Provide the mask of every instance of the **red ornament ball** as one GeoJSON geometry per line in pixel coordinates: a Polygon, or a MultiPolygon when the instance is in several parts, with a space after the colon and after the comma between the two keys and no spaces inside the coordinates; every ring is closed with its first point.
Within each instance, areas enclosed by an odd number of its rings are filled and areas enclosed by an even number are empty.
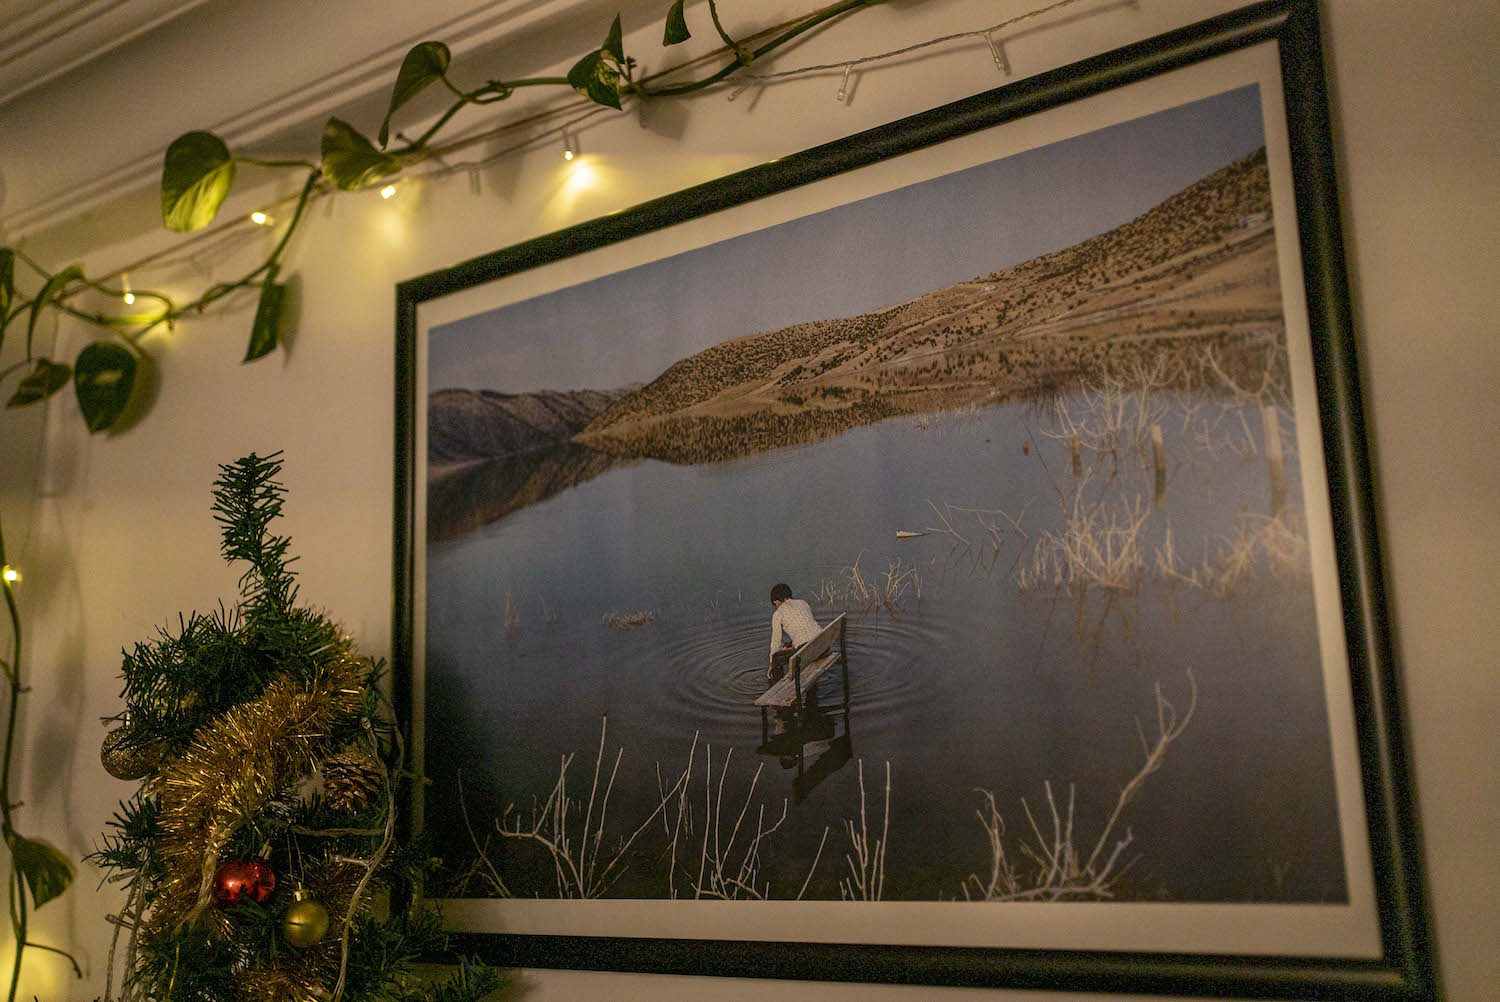
{"type": "Polygon", "coordinates": [[[229,861],[221,865],[216,872],[213,887],[214,896],[222,904],[232,904],[244,901],[263,903],[271,896],[276,884],[274,871],[268,863],[259,859],[229,861]]]}

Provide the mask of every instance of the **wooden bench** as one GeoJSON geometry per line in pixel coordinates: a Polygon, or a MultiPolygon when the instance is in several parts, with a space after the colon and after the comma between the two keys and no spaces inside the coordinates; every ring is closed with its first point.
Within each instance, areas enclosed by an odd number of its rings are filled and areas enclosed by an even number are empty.
{"type": "Polygon", "coordinates": [[[785,707],[800,705],[803,692],[826,670],[840,661],[844,654],[846,615],[840,614],[813,639],[795,650],[790,657],[787,673],[755,701],[755,705],[785,707]],[[838,651],[833,650],[836,642],[838,651]]]}

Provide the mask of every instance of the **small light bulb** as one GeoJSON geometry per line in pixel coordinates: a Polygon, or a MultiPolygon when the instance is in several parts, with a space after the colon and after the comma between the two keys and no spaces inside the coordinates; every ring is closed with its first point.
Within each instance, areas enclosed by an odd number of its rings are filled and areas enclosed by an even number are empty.
{"type": "Polygon", "coordinates": [[[3,577],[4,581],[8,583],[14,583],[20,581],[21,577],[20,573],[14,568],[6,564],[0,572],[0,577],[3,577]]]}
{"type": "Polygon", "coordinates": [[[565,149],[563,156],[564,156],[565,161],[570,161],[574,159],[575,155],[574,151],[570,149],[565,149]]]}
{"type": "Polygon", "coordinates": [[[380,194],[383,199],[389,199],[396,194],[397,190],[395,184],[390,184],[381,189],[380,194]]]}
{"type": "Polygon", "coordinates": [[[251,213],[250,217],[251,221],[257,225],[266,225],[270,223],[271,217],[263,211],[258,210],[251,213]]]}
{"type": "Polygon", "coordinates": [[[135,301],[135,297],[133,293],[127,290],[123,295],[123,300],[126,305],[133,305],[135,301]]]}
{"type": "Polygon", "coordinates": [[[127,306],[134,304],[135,298],[129,280],[128,274],[122,273],[121,278],[123,295],[122,296],[124,302],[127,306]]]}

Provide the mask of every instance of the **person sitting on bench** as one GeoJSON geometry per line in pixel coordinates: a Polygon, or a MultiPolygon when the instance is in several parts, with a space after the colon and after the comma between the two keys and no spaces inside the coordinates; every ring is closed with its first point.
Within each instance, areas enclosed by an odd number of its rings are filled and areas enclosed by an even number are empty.
{"type": "Polygon", "coordinates": [[[771,591],[770,595],[774,610],[771,626],[772,630],[768,679],[772,684],[786,673],[792,653],[797,648],[817,638],[822,629],[814,617],[810,606],[804,600],[794,598],[791,587],[784,583],[777,583],[771,591]],[[783,633],[789,638],[789,642],[783,643],[783,633]]]}

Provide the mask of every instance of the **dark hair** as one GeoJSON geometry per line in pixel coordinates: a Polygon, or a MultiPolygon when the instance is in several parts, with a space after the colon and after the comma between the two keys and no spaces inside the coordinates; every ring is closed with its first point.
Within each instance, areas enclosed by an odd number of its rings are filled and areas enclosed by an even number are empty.
{"type": "Polygon", "coordinates": [[[772,589],[770,593],[771,600],[773,603],[790,599],[793,597],[793,592],[789,585],[782,583],[778,583],[772,589]]]}

